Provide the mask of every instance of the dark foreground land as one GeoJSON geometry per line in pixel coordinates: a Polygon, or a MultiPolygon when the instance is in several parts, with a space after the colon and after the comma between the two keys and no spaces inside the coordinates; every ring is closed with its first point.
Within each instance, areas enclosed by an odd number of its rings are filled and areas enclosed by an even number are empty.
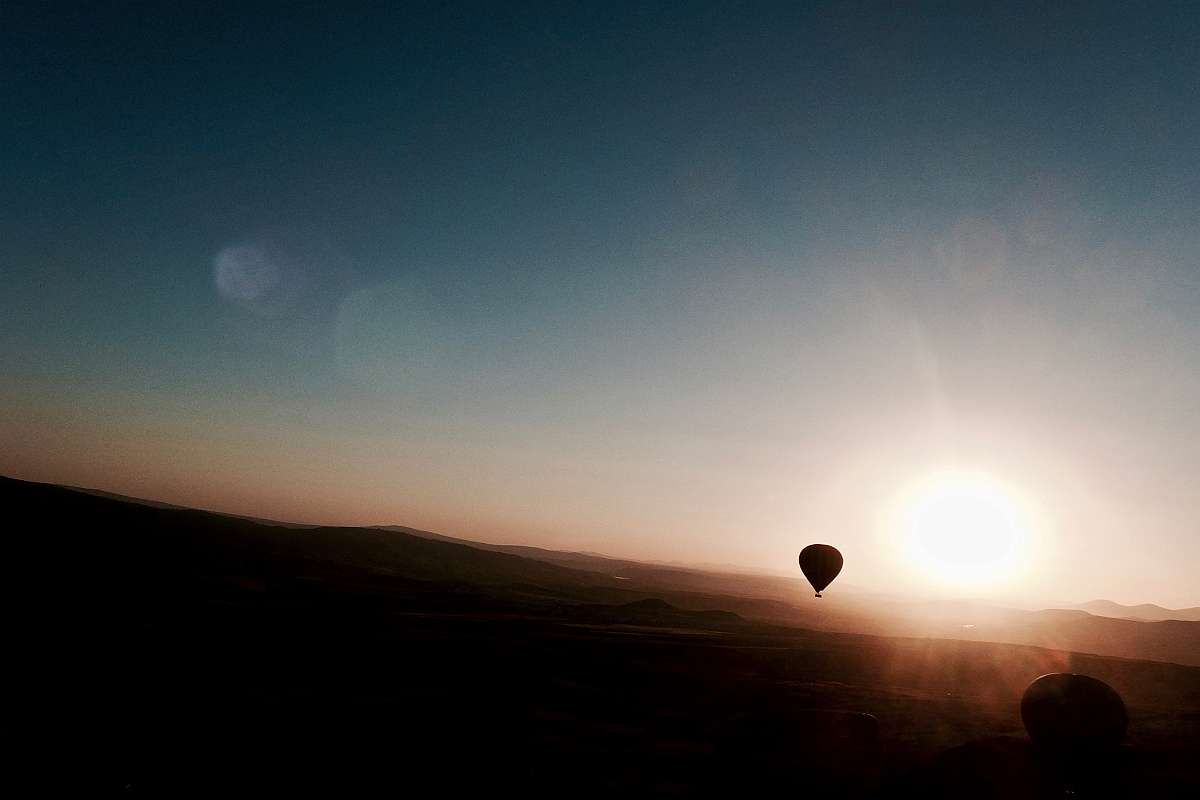
{"type": "Polygon", "coordinates": [[[393,796],[486,792],[488,796],[795,795],[866,798],[915,791],[926,797],[1200,797],[1200,667],[1080,655],[1017,645],[827,633],[749,621],[727,611],[684,610],[597,574],[397,533],[348,529],[294,530],[200,512],[149,507],[48,486],[0,479],[1,500],[19,525],[10,528],[8,574],[21,620],[10,656],[23,670],[7,683],[9,775],[48,795],[65,790],[152,796],[304,793],[393,796]],[[1030,749],[1018,713],[1019,697],[1032,677],[1060,670],[1087,672],[1114,685],[1131,709],[1130,736],[1121,751],[1068,773],[1030,749]]]}

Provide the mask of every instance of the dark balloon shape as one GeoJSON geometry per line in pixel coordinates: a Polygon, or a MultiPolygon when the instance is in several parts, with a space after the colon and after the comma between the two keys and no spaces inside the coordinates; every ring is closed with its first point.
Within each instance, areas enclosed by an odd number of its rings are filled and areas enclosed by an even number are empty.
{"type": "Polygon", "coordinates": [[[815,597],[821,597],[821,592],[834,580],[841,570],[843,565],[843,557],[837,549],[829,545],[823,544],[813,544],[804,548],[799,555],[799,564],[805,576],[813,587],[816,593],[815,597]]]}
{"type": "Polygon", "coordinates": [[[1128,724],[1127,710],[1120,695],[1106,683],[1086,675],[1067,673],[1054,673],[1040,676],[1027,688],[1021,701],[1021,716],[1030,738],[1038,748],[1059,753],[1090,753],[1118,748],[1125,735],[1128,724]]]}

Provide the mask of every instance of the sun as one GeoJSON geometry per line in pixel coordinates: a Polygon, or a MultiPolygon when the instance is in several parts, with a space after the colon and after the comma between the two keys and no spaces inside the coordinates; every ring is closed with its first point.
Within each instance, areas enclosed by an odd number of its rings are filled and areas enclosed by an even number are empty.
{"type": "Polygon", "coordinates": [[[908,494],[901,506],[898,523],[899,544],[907,561],[920,574],[947,586],[963,588],[983,588],[1017,579],[1027,566],[1035,527],[1031,514],[1015,493],[990,476],[963,472],[943,472],[929,477],[908,494]]]}

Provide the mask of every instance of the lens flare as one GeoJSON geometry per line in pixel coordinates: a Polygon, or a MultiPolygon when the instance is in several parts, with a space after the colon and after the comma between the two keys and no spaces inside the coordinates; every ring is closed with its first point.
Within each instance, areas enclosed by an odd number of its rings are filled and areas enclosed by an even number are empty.
{"type": "Polygon", "coordinates": [[[279,286],[281,276],[279,267],[262,246],[255,245],[241,245],[226,248],[217,255],[214,265],[215,281],[218,289],[223,296],[239,302],[250,303],[260,300],[279,286]]]}

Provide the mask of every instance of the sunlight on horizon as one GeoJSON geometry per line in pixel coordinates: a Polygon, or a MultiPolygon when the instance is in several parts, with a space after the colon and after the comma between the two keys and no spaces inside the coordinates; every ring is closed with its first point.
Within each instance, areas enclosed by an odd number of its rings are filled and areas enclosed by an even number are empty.
{"type": "Polygon", "coordinates": [[[957,471],[945,471],[931,475],[903,493],[890,527],[899,559],[912,571],[938,588],[962,591],[981,591],[1020,584],[1030,571],[1039,536],[1039,523],[1033,510],[1017,491],[986,474],[957,471]]]}

